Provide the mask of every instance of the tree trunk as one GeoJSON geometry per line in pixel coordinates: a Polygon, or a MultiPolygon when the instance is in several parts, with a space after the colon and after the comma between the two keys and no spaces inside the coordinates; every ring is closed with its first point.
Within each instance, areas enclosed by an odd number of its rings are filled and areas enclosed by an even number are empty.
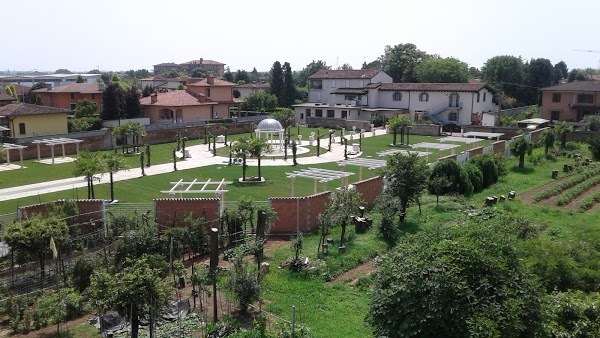
{"type": "Polygon", "coordinates": [[[520,156],[519,154],[519,168],[524,168],[524,164],[525,154],[521,154],[520,156]]]}
{"type": "Polygon", "coordinates": [[[400,130],[400,134],[401,144],[404,144],[404,128],[403,126],[400,130]]]}
{"type": "Polygon", "coordinates": [[[95,199],[95,195],[93,181],[93,176],[92,176],[90,181],[91,199],[95,199]]]}
{"type": "Polygon", "coordinates": [[[39,256],[40,270],[42,279],[44,279],[45,275],[45,258],[43,253],[39,256]]]}
{"type": "Polygon", "coordinates": [[[409,129],[407,129],[406,132],[406,145],[409,145],[410,144],[409,139],[409,129]]]}
{"type": "Polygon", "coordinates": [[[113,177],[113,173],[114,172],[110,171],[110,187],[111,201],[114,201],[114,186],[113,177]]]}
{"type": "Polygon", "coordinates": [[[393,129],[393,143],[391,144],[396,145],[397,135],[397,130],[395,129],[393,129]]]}
{"type": "Polygon", "coordinates": [[[342,229],[340,241],[340,247],[344,246],[345,239],[346,225],[346,221],[344,218],[341,225],[342,229]]]}
{"type": "Polygon", "coordinates": [[[131,337],[134,338],[138,338],[139,334],[139,327],[138,310],[136,305],[133,305],[131,309],[131,337]]]}
{"type": "Polygon", "coordinates": [[[261,174],[261,158],[260,153],[257,157],[258,165],[258,175],[259,181],[260,181],[262,177],[261,174]]]}
{"type": "Polygon", "coordinates": [[[243,173],[242,181],[246,181],[246,155],[244,154],[242,154],[243,159],[243,163],[242,167],[243,173]]]}
{"type": "Polygon", "coordinates": [[[401,203],[401,208],[399,217],[400,219],[400,223],[404,223],[406,214],[406,212],[408,201],[402,200],[401,203]]]}
{"type": "Polygon", "coordinates": [[[92,178],[89,174],[86,178],[87,180],[87,191],[88,199],[91,199],[91,184],[92,178]]]}

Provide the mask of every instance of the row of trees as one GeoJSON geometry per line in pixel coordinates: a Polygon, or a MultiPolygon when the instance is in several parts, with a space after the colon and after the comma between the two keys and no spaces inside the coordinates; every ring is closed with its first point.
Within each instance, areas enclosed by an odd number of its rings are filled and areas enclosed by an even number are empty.
{"type": "Polygon", "coordinates": [[[115,73],[110,81],[111,82],[107,84],[102,97],[103,109],[101,116],[103,120],[111,120],[131,118],[137,118],[142,116],[142,111],[140,103],[141,94],[136,86],[132,86],[126,82],[121,80],[115,73]]]}

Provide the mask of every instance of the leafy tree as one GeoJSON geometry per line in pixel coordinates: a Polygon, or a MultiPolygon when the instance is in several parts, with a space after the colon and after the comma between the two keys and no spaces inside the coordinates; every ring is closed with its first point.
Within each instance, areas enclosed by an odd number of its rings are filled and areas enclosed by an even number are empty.
{"type": "Polygon", "coordinates": [[[587,337],[591,338],[600,336],[600,321],[597,320],[600,318],[600,293],[596,292],[588,293],[573,290],[575,291],[562,292],[554,293],[546,297],[547,301],[546,311],[548,319],[547,327],[548,336],[557,337],[587,337]]]}
{"type": "Polygon", "coordinates": [[[488,154],[481,154],[469,158],[468,164],[469,162],[477,166],[482,173],[482,188],[487,188],[492,185],[496,183],[501,175],[499,165],[501,160],[503,167],[504,165],[503,157],[496,160],[495,156],[488,154]]]}
{"type": "Polygon", "coordinates": [[[355,189],[342,188],[332,193],[323,213],[319,215],[319,220],[321,237],[319,244],[320,249],[325,242],[325,239],[328,234],[330,229],[336,226],[340,225],[342,229],[340,237],[340,248],[344,247],[346,236],[346,228],[351,220],[351,216],[356,215],[358,209],[362,202],[361,194],[355,189]]]}
{"type": "Polygon", "coordinates": [[[124,90],[116,83],[111,83],[107,85],[102,97],[103,106],[103,110],[101,116],[103,120],[114,120],[123,118],[127,115],[125,114],[126,104],[126,94],[124,90]]]}
{"type": "Polygon", "coordinates": [[[125,94],[125,103],[124,110],[126,118],[137,118],[142,116],[142,109],[140,103],[141,94],[138,89],[133,85],[125,94]]]}
{"type": "Polygon", "coordinates": [[[77,291],[81,293],[85,291],[90,285],[90,278],[95,268],[94,261],[87,256],[88,255],[84,255],[78,258],[73,267],[72,276],[72,282],[74,287],[77,291]]]}
{"type": "Polygon", "coordinates": [[[600,160],[600,136],[596,136],[588,140],[588,148],[591,152],[592,156],[595,160],[600,160]]]}
{"type": "Polygon", "coordinates": [[[436,205],[439,205],[439,196],[444,194],[444,193],[450,186],[450,182],[447,177],[448,176],[443,175],[439,175],[432,178],[430,178],[429,183],[430,190],[435,194],[436,198],[436,205]]]}
{"type": "Polygon", "coordinates": [[[468,179],[473,187],[473,192],[477,193],[483,190],[483,174],[481,170],[475,165],[471,163],[466,163],[461,169],[465,172],[468,179]]]}
{"type": "Polygon", "coordinates": [[[45,277],[45,266],[46,256],[50,249],[50,242],[52,238],[58,248],[69,238],[69,230],[67,224],[62,220],[52,216],[32,215],[23,221],[11,224],[6,227],[2,240],[8,244],[11,249],[29,254],[38,260],[42,277],[45,277]]]}
{"type": "Polygon", "coordinates": [[[578,69],[574,69],[570,71],[568,75],[568,82],[579,81],[584,81],[588,79],[587,75],[580,70],[578,69]]]}
{"type": "Polygon", "coordinates": [[[103,73],[98,70],[99,69],[94,69],[89,71],[88,70],[87,74],[101,74],[103,73]]]}
{"type": "Polygon", "coordinates": [[[253,82],[258,82],[259,80],[259,74],[256,68],[257,67],[253,67],[253,68],[249,75],[249,80],[253,82]]]}
{"type": "Polygon", "coordinates": [[[521,91],[524,78],[525,67],[521,58],[507,55],[502,55],[493,57],[487,60],[481,70],[482,79],[493,87],[502,89],[508,94],[506,95],[520,99],[521,97],[521,91]]]}
{"type": "Polygon", "coordinates": [[[397,140],[396,136],[398,132],[400,132],[401,138],[401,144],[407,144],[408,144],[409,129],[413,127],[414,123],[406,116],[396,116],[388,121],[388,125],[389,129],[393,131],[393,145],[396,145],[396,140],[397,140]],[[406,136],[406,143],[405,142],[405,134],[406,136]]]}
{"type": "Polygon", "coordinates": [[[528,87],[521,89],[523,90],[527,89],[528,95],[528,103],[533,104],[537,103],[539,99],[539,88],[542,88],[550,86],[554,83],[554,67],[549,59],[539,58],[537,59],[531,59],[527,68],[526,66],[527,72],[525,82],[528,87]]]}
{"type": "Polygon", "coordinates": [[[469,67],[468,71],[469,73],[469,77],[474,79],[475,78],[480,78],[481,76],[481,72],[478,68],[474,67],[469,67]]]}
{"type": "MultiPolygon", "coordinates": [[[[474,192],[474,188],[466,172],[456,160],[452,159],[446,159],[436,163],[430,176],[428,181],[432,182],[436,176],[444,176],[448,179],[449,183],[446,190],[442,191],[442,195],[454,193],[469,196],[474,192]]],[[[429,192],[433,194],[435,192],[432,185],[429,185],[429,192]]]]}
{"type": "Polygon", "coordinates": [[[539,289],[533,278],[527,271],[516,248],[516,241],[514,237],[486,224],[458,224],[451,227],[434,227],[423,230],[416,234],[403,237],[392,252],[380,261],[374,277],[375,282],[370,309],[367,320],[374,328],[374,336],[401,337],[417,336],[426,337],[530,337],[541,336],[542,309],[539,289]]]}
{"type": "Polygon", "coordinates": [[[270,88],[270,93],[277,97],[278,101],[282,99],[284,85],[283,70],[281,65],[279,61],[275,61],[271,69],[270,73],[271,77],[270,88]]]}
{"type": "Polygon", "coordinates": [[[249,75],[247,71],[242,69],[243,70],[238,69],[235,74],[235,81],[236,83],[240,83],[240,81],[243,81],[243,83],[250,83],[250,79],[249,75]]]}
{"type": "Polygon", "coordinates": [[[566,144],[568,135],[573,132],[573,127],[564,121],[559,124],[555,126],[554,130],[558,139],[560,140],[561,144],[561,149],[565,149],[566,144]]]}
{"type": "Polygon", "coordinates": [[[105,168],[109,171],[110,183],[110,193],[111,201],[114,201],[114,185],[113,174],[119,171],[123,170],[127,170],[130,168],[126,164],[124,159],[121,154],[111,153],[104,153],[103,163],[105,164],[105,168]]]}
{"type": "Polygon", "coordinates": [[[277,108],[271,115],[271,117],[279,121],[284,127],[285,128],[289,127],[292,123],[294,119],[295,115],[293,110],[289,108],[277,108]]]}
{"type": "Polygon", "coordinates": [[[419,63],[415,68],[416,77],[419,82],[430,83],[467,83],[469,78],[468,64],[454,58],[447,58],[443,59],[435,58],[430,58],[419,63]]]}
{"type": "Polygon", "coordinates": [[[589,127],[588,127],[590,131],[600,131],[600,114],[596,114],[594,115],[586,115],[582,120],[582,122],[587,123],[589,123],[589,127]]]}
{"type": "Polygon", "coordinates": [[[401,124],[400,117],[396,116],[394,117],[388,121],[388,128],[392,131],[393,135],[393,140],[392,145],[396,146],[397,142],[397,134],[401,129],[401,124]]]}
{"type": "Polygon", "coordinates": [[[71,74],[72,72],[70,70],[66,69],[59,69],[55,71],[55,74],[71,74]]]}
{"type": "Polygon", "coordinates": [[[47,89],[49,85],[44,82],[36,82],[31,88],[30,90],[47,89]]]}
{"type": "Polygon", "coordinates": [[[549,150],[549,148],[553,148],[556,140],[556,134],[550,129],[545,129],[541,134],[538,143],[544,146],[544,152],[545,156],[548,156],[549,150]]]}
{"type": "Polygon", "coordinates": [[[426,52],[419,50],[413,43],[406,43],[393,46],[386,46],[382,57],[383,69],[387,74],[391,76],[394,82],[417,82],[415,71],[416,66],[421,62],[430,57],[426,52]]]}
{"type": "Polygon", "coordinates": [[[244,254],[242,250],[238,248],[233,261],[233,267],[230,271],[227,282],[227,288],[235,297],[239,303],[240,312],[245,313],[253,302],[259,299],[261,291],[261,281],[259,275],[250,269],[248,264],[244,259],[244,254]]]}
{"type": "Polygon", "coordinates": [[[281,93],[281,97],[278,98],[280,106],[285,107],[291,107],[294,102],[296,94],[295,91],[295,85],[293,80],[293,76],[290,64],[286,61],[283,66],[283,84],[281,93]]]}
{"type": "Polygon", "coordinates": [[[95,104],[91,101],[87,99],[81,99],[83,100],[79,100],[77,104],[75,109],[74,116],[76,118],[88,117],[92,116],[96,113],[97,109],[97,105],[95,104]]]}
{"type": "Polygon", "coordinates": [[[79,74],[76,80],[76,83],[84,83],[86,82],[84,78],[80,75],[79,74]]]}
{"type": "Polygon", "coordinates": [[[276,96],[265,92],[258,92],[252,93],[245,97],[245,102],[242,103],[241,108],[243,110],[250,111],[267,112],[271,112],[276,109],[278,100],[276,96]]]}
{"type": "Polygon", "coordinates": [[[18,99],[17,93],[14,84],[10,84],[5,87],[5,93],[10,96],[14,98],[14,99],[18,99]]]}
{"type": "Polygon", "coordinates": [[[170,78],[177,78],[181,76],[181,73],[175,69],[172,69],[165,71],[159,75],[163,76],[161,77],[170,78]]]}
{"type": "Polygon", "coordinates": [[[229,67],[226,67],[223,77],[223,79],[229,82],[234,82],[234,74],[230,71],[229,67]]]}
{"type": "Polygon", "coordinates": [[[400,237],[401,232],[395,221],[395,219],[399,212],[398,207],[399,203],[397,198],[393,196],[386,190],[377,197],[376,204],[377,209],[381,214],[381,220],[379,228],[379,234],[388,245],[389,248],[394,247],[400,237]]]}
{"type": "Polygon", "coordinates": [[[525,135],[521,135],[521,136],[516,138],[510,145],[510,150],[513,155],[519,158],[519,168],[524,168],[524,163],[525,155],[527,154],[531,155],[533,148],[532,142],[525,138],[525,135]]]}
{"type": "Polygon", "coordinates": [[[190,76],[196,78],[202,78],[206,77],[207,73],[205,69],[201,67],[195,67],[197,68],[193,68],[190,72],[190,76]]]}
{"type": "Polygon", "coordinates": [[[426,187],[429,169],[426,161],[415,154],[404,156],[400,154],[394,154],[388,158],[387,167],[382,172],[383,176],[387,177],[390,182],[389,186],[390,194],[398,199],[399,203],[400,222],[404,223],[407,210],[410,202],[415,202],[419,199],[422,192],[426,187]]]}
{"type": "Polygon", "coordinates": [[[147,97],[153,94],[155,91],[152,85],[146,85],[143,90],[142,93],[142,97],[147,97]]]}
{"type": "Polygon", "coordinates": [[[261,172],[261,158],[263,154],[267,151],[268,147],[268,145],[265,140],[255,138],[251,140],[250,141],[248,145],[248,152],[251,156],[256,158],[257,160],[258,174],[258,179],[262,179],[261,172]]]}
{"type": "Polygon", "coordinates": [[[237,89],[233,89],[232,94],[234,98],[240,98],[241,94],[241,92],[237,89]]]}
{"type": "Polygon", "coordinates": [[[327,65],[325,61],[321,60],[315,61],[313,60],[304,68],[300,71],[295,73],[295,82],[298,87],[307,87],[308,81],[308,77],[316,73],[320,70],[324,69],[327,70],[332,68],[327,65]]]}
{"type": "Polygon", "coordinates": [[[104,168],[104,166],[101,160],[98,155],[98,153],[86,151],[82,151],[79,155],[79,158],[75,161],[75,165],[73,173],[74,176],[85,176],[87,183],[88,199],[95,199],[94,187],[93,185],[94,175],[101,173],[104,168]]]}
{"type": "Polygon", "coordinates": [[[243,137],[234,142],[232,148],[232,149],[237,155],[242,157],[242,162],[243,160],[242,167],[242,181],[246,181],[246,172],[247,166],[246,161],[246,157],[249,152],[250,148],[250,142],[252,141],[247,139],[243,137]]]}

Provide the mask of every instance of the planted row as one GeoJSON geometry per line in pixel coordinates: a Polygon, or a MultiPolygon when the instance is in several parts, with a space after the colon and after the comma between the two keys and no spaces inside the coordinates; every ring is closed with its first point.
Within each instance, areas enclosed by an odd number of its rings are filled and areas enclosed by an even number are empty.
{"type": "Polygon", "coordinates": [[[588,210],[594,206],[595,204],[600,203],[600,191],[596,191],[596,192],[588,196],[582,200],[579,206],[582,211],[584,211],[588,210]]]}
{"type": "Polygon", "coordinates": [[[533,198],[536,202],[555,196],[559,194],[563,191],[572,187],[584,181],[593,176],[600,174],[600,167],[595,167],[575,176],[566,181],[562,182],[535,195],[533,198]]]}
{"type": "Polygon", "coordinates": [[[556,205],[561,206],[567,205],[574,199],[579,196],[584,192],[589,189],[595,186],[600,184],[600,176],[597,176],[585,181],[569,190],[564,194],[560,196],[557,200],[556,205]]]}

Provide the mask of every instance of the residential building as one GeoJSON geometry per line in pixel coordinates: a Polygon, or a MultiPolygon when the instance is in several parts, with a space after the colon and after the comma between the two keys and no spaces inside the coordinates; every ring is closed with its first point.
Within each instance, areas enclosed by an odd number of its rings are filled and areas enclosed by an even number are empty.
{"type": "Polygon", "coordinates": [[[322,70],[309,77],[308,103],[294,105],[297,123],[307,123],[307,117],[317,117],[367,121],[380,116],[389,117],[400,114],[410,114],[411,118],[416,121],[426,117],[436,123],[447,125],[481,125],[483,112],[497,112],[498,106],[493,99],[494,90],[490,86],[480,83],[393,83],[390,76],[379,70],[322,70]]]}
{"type": "Polygon", "coordinates": [[[140,80],[141,91],[147,86],[151,86],[158,92],[163,92],[177,90],[182,86],[185,86],[189,83],[193,83],[202,80],[202,78],[179,77],[173,78],[167,78],[160,76],[152,76],[140,80]]]}
{"type": "Polygon", "coordinates": [[[208,74],[212,74],[217,77],[223,76],[225,72],[225,64],[213,60],[201,59],[186,62],[179,64],[173,63],[173,62],[154,65],[154,74],[159,75],[164,72],[172,70],[181,71],[185,72],[189,74],[194,68],[203,68],[208,74]]]}
{"type": "Polygon", "coordinates": [[[237,85],[233,88],[234,90],[234,98],[238,99],[242,99],[251,94],[259,92],[268,92],[271,86],[267,83],[261,82],[257,82],[259,83],[249,83],[241,85],[237,85]],[[240,95],[236,97],[235,93],[236,89],[239,94],[240,95]]]}
{"type": "Polygon", "coordinates": [[[98,106],[98,111],[101,111],[102,105],[102,95],[105,88],[104,83],[72,83],[72,84],[61,86],[35,90],[33,92],[39,96],[42,102],[42,105],[59,108],[74,110],[78,102],[83,99],[88,99],[98,106]]]}
{"type": "Polygon", "coordinates": [[[179,90],[163,93],[154,94],[149,97],[142,98],[140,102],[143,108],[143,113],[144,117],[149,118],[151,124],[168,123],[183,123],[229,117],[229,106],[235,104],[232,94],[233,83],[218,79],[216,79],[213,75],[196,82],[187,85],[186,90],[179,90]]]}
{"type": "Polygon", "coordinates": [[[17,99],[7,94],[0,92],[0,106],[3,106],[9,104],[15,103],[17,100],[17,99]]]}
{"type": "Polygon", "coordinates": [[[16,91],[17,96],[17,100],[20,102],[24,101],[25,94],[26,96],[30,91],[30,87],[24,86],[19,84],[9,83],[0,83],[0,92],[5,93],[6,93],[6,87],[12,84],[14,87],[16,91]]]}
{"type": "Polygon", "coordinates": [[[57,86],[61,86],[73,83],[76,83],[78,77],[82,77],[85,83],[97,83],[101,76],[101,74],[38,74],[34,75],[4,75],[0,76],[0,84],[19,84],[28,87],[32,87],[35,83],[42,82],[54,87],[57,86]]]}
{"type": "Polygon", "coordinates": [[[575,81],[548,87],[541,89],[542,95],[542,106],[541,117],[553,121],[558,121],[579,122],[587,115],[600,113],[600,81],[575,81]]]}
{"type": "Polygon", "coordinates": [[[0,126],[10,129],[10,133],[9,137],[16,138],[30,137],[46,135],[64,134],[68,132],[67,121],[67,115],[71,113],[71,110],[38,105],[21,103],[14,103],[6,105],[0,107],[0,126]]]}

